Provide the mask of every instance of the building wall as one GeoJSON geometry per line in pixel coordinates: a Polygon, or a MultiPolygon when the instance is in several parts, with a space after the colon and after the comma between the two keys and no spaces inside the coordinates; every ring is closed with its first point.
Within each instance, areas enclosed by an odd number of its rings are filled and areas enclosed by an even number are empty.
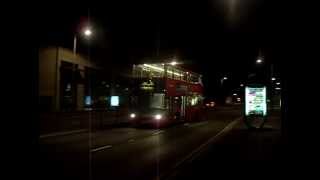
{"type": "Polygon", "coordinates": [[[59,62],[57,58],[59,53],[57,48],[48,48],[46,49],[40,49],[39,54],[39,75],[38,73],[39,81],[39,90],[38,88],[39,96],[39,100],[40,108],[44,109],[45,110],[54,110],[59,108],[59,97],[57,89],[58,87],[57,81],[58,77],[57,68],[59,64],[59,62]]]}
{"type": "MultiPolygon", "coordinates": [[[[79,65],[78,66],[78,69],[82,70],[83,74],[85,67],[89,67],[95,69],[99,68],[92,62],[79,55],[74,55],[72,51],[64,48],[58,47],[50,47],[48,48],[44,48],[39,50],[39,96],[40,106],[50,106],[45,108],[47,109],[50,108],[51,110],[58,111],[60,110],[60,99],[61,101],[60,94],[60,70],[61,62],[64,61],[79,65]]],[[[79,111],[83,107],[84,85],[79,83],[77,86],[77,106],[79,111]]]]}
{"type": "Polygon", "coordinates": [[[73,52],[67,49],[59,47],[59,59],[61,60],[75,64],[81,65],[86,67],[95,68],[99,68],[89,59],[87,59],[77,54],[78,55],[74,55],[73,52]]]}
{"type": "Polygon", "coordinates": [[[56,82],[56,78],[57,54],[57,50],[52,48],[48,49],[40,50],[39,57],[39,95],[42,96],[55,96],[55,91],[56,85],[55,80],[56,82]]]}

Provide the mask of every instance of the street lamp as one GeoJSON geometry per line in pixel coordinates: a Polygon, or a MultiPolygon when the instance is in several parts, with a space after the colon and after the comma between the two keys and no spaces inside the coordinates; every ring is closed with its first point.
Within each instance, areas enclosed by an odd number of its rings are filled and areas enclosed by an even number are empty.
{"type": "Polygon", "coordinates": [[[260,49],[259,48],[259,53],[257,57],[256,64],[262,64],[263,62],[262,50],[260,49]]]}
{"type": "Polygon", "coordinates": [[[174,66],[178,63],[176,61],[172,61],[170,64],[173,66],[174,66]]]}
{"type": "Polygon", "coordinates": [[[277,79],[274,77],[272,77],[271,80],[274,81],[277,79]]]}
{"type": "Polygon", "coordinates": [[[222,86],[223,86],[223,82],[228,79],[225,75],[224,77],[220,79],[221,85],[222,86]]]}
{"type": "Polygon", "coordinates": [[[262,59],[257,59],[256,62],[257,64],[261,64],[263,62],[262,59]]]}
{"type": "Polygon", "coordinates": [[[88,27],[84,32],[84,35],[88,37],[91,36],[92,32],[88,27]]]}
{"type": "Polygon", "coordinates": [[[240,87],[243,87],[244,85],[245,84],[240,84],[240,87]]]}
{"type": "MultiPolygon", "coordinates": [[[[86,27],[82,33],[83,33],[85,37],[90,37],[92,35],[92,31],[90,27],[86,27]]],[[[77,41],[77,34],[74,35],[73,48],[73,54],[76,55],[77,41]]]]}

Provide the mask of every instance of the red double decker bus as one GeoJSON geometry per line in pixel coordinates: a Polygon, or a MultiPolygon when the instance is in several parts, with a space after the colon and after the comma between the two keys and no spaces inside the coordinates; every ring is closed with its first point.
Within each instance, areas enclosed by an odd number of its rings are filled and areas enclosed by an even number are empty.
{"type": "Polygon", "coordinates": [[[155,125],[158,127],[182,121],[191,121],[200,120],[203,101],[203,87],[201,79],[201,75],[173,65],[160,63],[161,64],[141,64],[133,66],[132,83],[132,90],[130,104],[130,112],[129,117],[131,122],[136,125],[155,125]]]}

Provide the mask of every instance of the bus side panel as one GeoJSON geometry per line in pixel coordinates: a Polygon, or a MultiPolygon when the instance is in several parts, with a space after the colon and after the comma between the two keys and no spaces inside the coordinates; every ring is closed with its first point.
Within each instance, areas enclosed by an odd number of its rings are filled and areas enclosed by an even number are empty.
{"type": "Polygon", "coordinates": [[[186,107],[186,115],[185,117],[186,121],[195,121],[199,120],[198,116],[200,115],[199,108],[197,107],[186,107]]]}

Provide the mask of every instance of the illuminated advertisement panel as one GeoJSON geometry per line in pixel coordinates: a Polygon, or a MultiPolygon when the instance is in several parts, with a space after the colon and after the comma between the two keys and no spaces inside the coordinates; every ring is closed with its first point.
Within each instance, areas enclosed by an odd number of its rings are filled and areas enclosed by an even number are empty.
{"type": "Polygon", "coordinates": [[[265,116],[267,115],[267,111],[266,92],[266,87],[246,87],[245,90],[245,115],[247,116],[254,115],[258,115],[265,116]]]}
{"type": "Polygon", "coordinates": [[[119,96],[111,96],[111,98],[110,105],[113,106],[119,106],[119,96]]]}

